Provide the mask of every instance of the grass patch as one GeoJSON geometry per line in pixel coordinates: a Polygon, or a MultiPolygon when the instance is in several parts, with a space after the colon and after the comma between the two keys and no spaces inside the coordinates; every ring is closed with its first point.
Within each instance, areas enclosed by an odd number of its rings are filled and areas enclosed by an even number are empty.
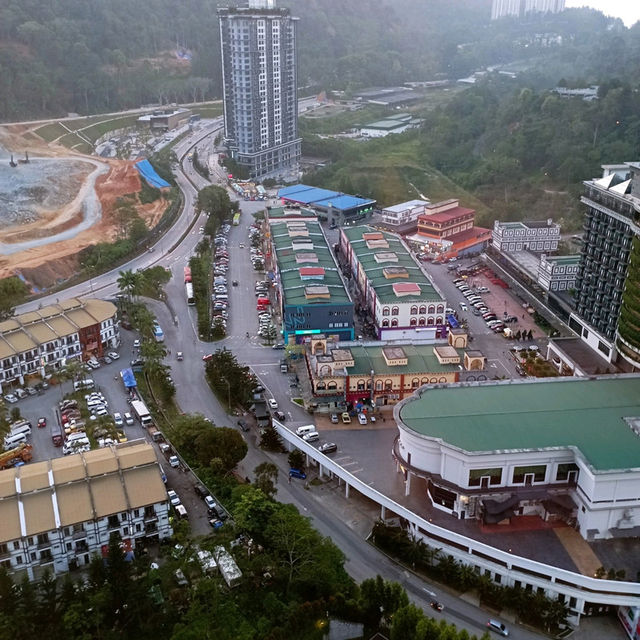
{"type": "Polygon", "coordinates": [[[302,407],[304,406],[304,402],[302,398],[292,398],[292,401],[296,404],[302,407]]]}
{"type": "Polygon", "coordinates": [[[100,138],[110,131],[131,127],[136,125],[138,120],[139,115],[131,115],[114,119],[104,120],[83,129],[82,133],[94,143],[100,138]]]}
{"type": "Polygon", "coordinates": [[[70,149],[74,148],[80,145],[87,145],[86,141],[81,138],[75,133],[69,133],[64,136],[58,140],[58,143],[70,149]]]}
{"type": "Polygon", "coordinates": [[[91,155],[94,151],[93,147],[89,144],[84,141],[74,146],[73,145],[72,150],[89,155],[91,155]]]}
{"type": "Polygon", "coordinates": [[[42,126],[35,130],[35,133],[41,138],[47,142],[51,142],[56,139],[68,133],[66,129],[59,123],[55,122],[42,126]]]}
{"type": "Polygon", "coordinates": [[[222,115],[223,110],[221,105],[216,105],[212,106],[208,106],[200,108],[196,107],[193,108],[194,113],[200,114],[202,118],[209,119],[222,115]]]}

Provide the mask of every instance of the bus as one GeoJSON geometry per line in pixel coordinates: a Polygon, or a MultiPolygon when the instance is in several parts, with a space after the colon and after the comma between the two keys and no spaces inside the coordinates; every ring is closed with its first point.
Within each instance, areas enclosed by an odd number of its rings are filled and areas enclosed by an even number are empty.
{"type": "Polygon", "coordinates": [[[193,286],[191,282],[186,282],[185,284],[186,292],[187,304],[191,306],[196,304],[195,303],[195,299],[193,291],[193,286]]]}
{"type": "Polygon", "coordinates": [[[234,214],[232,223],[234,226],[238,226],[240,222],[240,214],[239,212],[235,214],[234,214]]]}
{"type": "Polygon", "coordinates": [[[191,270],[189,266],[185,266],[184,269],[184,282],[187,283],[191,283],[192,281],[191,270]]]}
{"type": "Polygon", "coordinates": [[[159,325],[155,324],[153,328],[154,337],[157,343],[158,342],[163,342],[164,340],[164,334],[162,329],[159,325]]]}

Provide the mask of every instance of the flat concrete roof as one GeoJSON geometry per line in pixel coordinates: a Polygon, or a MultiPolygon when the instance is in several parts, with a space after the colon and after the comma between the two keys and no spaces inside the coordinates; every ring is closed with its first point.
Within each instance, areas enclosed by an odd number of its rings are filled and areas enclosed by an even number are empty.
{"type": "Polygon", "coordinates": [[[443,301],[430,279],[425,275],[416,261],[402,243],[398,236],[363,225],[352,227],[343,227],[342,231],[351,245],[352,249],[376,294],[381,303],[385,304],[426,301],[438,302],[443,301]],[[419,286],[420,292],[414,295],[397,296],[393,288],[394,283],[414,283],[419,286]],[[368,248],[367,243],[363,236],[370,233],[382,235],[389,247],[368,248]],[[390,267],[403,267],[408,273],[408,278],[385,278],[385,270],[390,267]],[[376,254],[395,254],[397,261],[391,262],[380,262],[376,260],[376,254]]]}
{"type": "Polygon", "coordinates": [[[624,418],[640,418],[640,375],[593,378],[563,378],[550,381],[520,381],[480,383],[467,386],[450,385],[445,388],[428,389],[421,397],[408,400],[399,409],[401,428],[407,428],[429,437],[439,439],[470,453],[485,453],[552,449],[576,447],[594,471],[640,469],[640,437],[630,427],[624,418]]]}

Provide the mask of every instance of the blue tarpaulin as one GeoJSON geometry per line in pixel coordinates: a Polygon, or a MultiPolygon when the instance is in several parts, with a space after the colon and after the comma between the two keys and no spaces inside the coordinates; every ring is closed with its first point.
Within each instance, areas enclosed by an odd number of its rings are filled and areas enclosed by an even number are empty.
{"type": "Polygon", "coordinates": [[[458,328],[459,324],[457,320],[454,315],[449,315],[448,317],[447,315],[447,320],[451,328],[458,328]]]}
{"type": "Polygon", "coordinates": [[[131,368],[121,370],[120,374],[122,378],[124,386],[128,389],[136,387],[137,383],[133,372],[131,368]]]}
{"type": "Polygon", "coordinates": [[[142,160],[134,164],[136,168],[143,178],[153,187],[160,188],[170,187],[171,185],[159,176],[148,160],[142,160]]]}

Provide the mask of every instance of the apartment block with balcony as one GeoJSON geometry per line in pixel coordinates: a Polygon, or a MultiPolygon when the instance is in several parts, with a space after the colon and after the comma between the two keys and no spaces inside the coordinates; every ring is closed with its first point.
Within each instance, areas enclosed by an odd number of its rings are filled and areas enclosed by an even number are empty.
{"type": "Polygon", "coordinates": [[[26,376],[37,375],[43,376],[61,366],[69,359],[87,359],[92,356],[102,356],[107,349],[118,347],[120,340],[116,306],[104,300],[71,298],[27,313],[20,314],[0,323],[0,390],[15,381],[22,385],[26,376]]]}
{"type": "Polygon", "coordinates": [[[585,190],[581,200],[585,207],[583,243],[578,273],[576,279],[576,312],[570,316],[569,325],[586,342],[611,362],[625,363],[632,368],[640,367],[640,302],[637,293],[640,276],[638,269],[640,250],[637,239],[640,235],[640,163],[626,163],[622,165],[605,166],[603,178],[584,182],[585,190]]]}
{"type": "Polygon", "coordinates": [[[56,574],[87,565],[94,555],[104,555],[107,551],[111,533],[119,534],[126,552],[135,553],[137,545],[157,542],[172,535],[169,519],[169,503],[155,451],[151,445],[143,441],[133,441],[128,443],[0,471],[0,563],[13,573],[26,574],[29,579],[39,579],[47,569],[56,574]]]}
{"type": "Polygon", "coordinates": [[[495,220],[492,235],[492,245],[494,249],[506,253],[525,251],[536,252],[551,252],[557,250],[560,239],[560,226],[549,219],[545,221],[502,222],[495,220]]]}
{"type": "Polygon", "coordinates": [[[246,170],[251,178],[258,179],[297,171],[301,150],[301,139],[298,134],[296,48],[296,18],[290,15],[289,9],[275,7],[275,0],[249,0],[248,6],[218,8],[222,61],[225,141],[233,159],[246,170]]]}

